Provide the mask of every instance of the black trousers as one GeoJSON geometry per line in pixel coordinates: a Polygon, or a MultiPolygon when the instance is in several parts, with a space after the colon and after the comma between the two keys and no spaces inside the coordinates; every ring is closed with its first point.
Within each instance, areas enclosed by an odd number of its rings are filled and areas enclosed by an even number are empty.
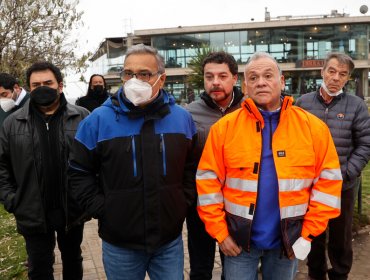
{"type": "MultiPolygon", "coordinates": [[[[190,280],[212,280],[212,272],[214,265],[216,242],[210,235],[206,232],[204,223],[201,220],[196,209],[196,205],[189,208],[188,213],[186,220],[187,227],[188,233],[188,248],[190,263],[190,280]]],[[[220,249],[220,255],[223,269],[224,257],[220,249]]],[[[224,279],[223,272],[222,268],[222,274],[221,279],[224,279]]]]}
{"type": "Polygon", "coordinates": [[[308,261],[307,263],[311,279],[321,280],[326,279],[326,274],[328,274],[329,279],[334,280],[332,279],[338,280],[347,279],[352,266],[353,257],[352,242],[352,226],[354,206],[354,188],[348,190],[342,191],[341,204],[341,213],[339,217],[329,220],[328,228],[327,231],[313,239],[311,246],[311,251],[308,257],[308,261]],[[328,255],[332,268],[328,270],[325,252],[326,248],[326,238],[327,234],[329,235],[327,248],[328,252],[328,255]]]}
{"type": "Polygon", "coordinates": [[[61,253],[63,268],[63,280],[82,280],[83,273],[81,244],[83,236],[83,231],[84,225],[79,225],[72,228],[66,233],[63,229],[57,230],[49,229],[47,233],[30,235],[24,235],[28,257],[28,276],[30,280],[53,280],[53,265],[55,260],[54,251],[57,239],[59,249],[61,253]]]}

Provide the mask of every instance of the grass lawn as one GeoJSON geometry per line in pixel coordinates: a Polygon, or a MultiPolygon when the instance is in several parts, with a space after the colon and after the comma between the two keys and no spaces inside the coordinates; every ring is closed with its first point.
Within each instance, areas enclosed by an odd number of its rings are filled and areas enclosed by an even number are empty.
{"type": "Polygon", "coordinates": [[[354,218],[354,230],[356,230],[360,227],[370,223],[370,163],[368,163],[362,173],[362,192],[361,199],[362,203],[361,208],[361,214],[358,213],[358,203],[356,203],[356,206],[354,218]]]}
{"type": "Polygon", "coordinates": [[[16,231],[14,215],[8,214],[0,203],[0,270],[0,279],[4,280],[27,279],[26,270],[24,263],[26,259],[26,254],[24,241],[23,237],[19,235],[16,231]]]}

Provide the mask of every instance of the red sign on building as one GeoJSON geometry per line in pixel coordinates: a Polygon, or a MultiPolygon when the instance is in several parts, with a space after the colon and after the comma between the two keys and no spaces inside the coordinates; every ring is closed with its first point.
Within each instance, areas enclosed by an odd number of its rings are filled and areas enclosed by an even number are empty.
{"type": "Polygon", "coordinates": [[[298,60],[296,64],[296,67],[303,68],[312,68],[323,67],[324,63],[324,60],[298,60]]]}

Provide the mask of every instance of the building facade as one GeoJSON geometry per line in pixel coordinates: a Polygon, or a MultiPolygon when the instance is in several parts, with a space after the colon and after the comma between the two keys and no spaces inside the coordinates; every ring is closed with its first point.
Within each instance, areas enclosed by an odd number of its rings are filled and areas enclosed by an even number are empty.
{"type": "Polygon", "coordinates": [[[348,92],[369,98],[370,50],[370,16],[353,17],[333,11],[330,15],[298,17],[285,16],[272,19],[266,16],[264,22],[255,22],[231,24],[196,26],[180,26],[173,28],[137,30],[123,38],[107,38],[100,46],[98,50],[91,59],[93,68],[105,74],[108,81],[113,87],[120,85],[119,76],[125,51],[129,46],[139,43],[150,45],[158,49],[165,59],[167,78],[165,88],[179,100],[187,102],[191,101],[192,96],[202,90],[193,88],[187,83],[186,78],[191,71],[188,63],[198,54],[199,50],[205,47],[216,50],[224,50],[232,54],[238,63],[240,75],[238,83],[242,85],[244,65],[250,56],[257,51],[269,52],[278,61],[286,80],[285,92],[295,96],[299,96],[316,89],[320,86],[322,79],[320,71],[323,64],[323,60],[328,52],[336,51],[343,52],[352,57],[355,63],[355,70],[350,80],[346,86],[348,92]]]}

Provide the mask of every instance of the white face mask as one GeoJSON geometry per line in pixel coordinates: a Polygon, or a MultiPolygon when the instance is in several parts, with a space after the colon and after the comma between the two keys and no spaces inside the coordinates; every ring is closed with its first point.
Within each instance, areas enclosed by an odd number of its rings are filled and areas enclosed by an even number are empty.
{"type": "Polygon", "coordinates": [[[2,111],[7,112],[11,110],[16,106],[15,101],[11,98],[1,98],[0,101],[0,107],[4,110],[2,111]]]}
{"type": "Polygon", "coordinates": [[[329,96],[333,97],[337,96],[343,92],[343,90],[342,89],[337,92],[334,93],[330,92],[326,85],[324,81],[323,81],[321,85],[321,86],[329,96]]]}
{"type": "Polygon", "coordinates": [[[124,83],[124,92],[126,97],[136,106],[145,105],[149,103],[157,97],[159,91],[159,89],[157,93],[152,96],[152,87],[156,85],[156,84],[161,76],[161,74],[152,86],[147,82],[144,82],[134,77],[124,83]]]}

